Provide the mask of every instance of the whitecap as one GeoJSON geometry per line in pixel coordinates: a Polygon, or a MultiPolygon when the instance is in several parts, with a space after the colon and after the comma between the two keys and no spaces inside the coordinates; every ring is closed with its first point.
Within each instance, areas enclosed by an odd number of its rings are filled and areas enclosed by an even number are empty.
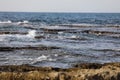
{"type": "Polygon", "coordinates": [[[56,59],[49,58],[48,61],[56,61],[56,59]]]}
{"type": "Polygon", "coordinates": [[[73,35],[69,37],[65,37],[69,39],[75,39],[80,37],[76,35],[73,35]]]}
{"type": "Polygon", "coordinates": [[[52,58],[48,55],[42,55],[38,57],[32,60],[34,61],[30,63],[34,64],[42,61],[55,61],[57,60],[52,58]]]}
{"type": "Polygon", "coordinates": [[[58,57],[58,54],[53,55],[56,57],[58,57]]]}
{"type": "Polygon", "coordinates": [[[58,34],[63,34],[65,32],[58,32],[58,34]]]}
{"type": "Polygon", "coordinates": [[[36,30],[31,30],[27,32],[29,33],[25,36],[32,38],[34,38],[36,35],[36,30]]]}
{"type": "Polygon", "coordinates": [[[18,25],[22,23],[23,22],[18,21],[20,22],[17,22],[18,25]]]}
{"type": "Polygon", "coordinates": [[[77,38],[77,36],[76,35],[72,35],[71,38],[77,38]]]}
{"type": "Polygon", "coordinates": [[[40,56],[34,59],[32,63],[31,61],[32,64],[45,60],[47,60],[49,56],[41,55],[43,56],[40,56]]]}
{"type": "Polygon", "coordinates": [[[30,22],[26,20],[22,22],[25,24],[28,24],[30,22]]]}
{"type": "Polygon", "coordinates": [[[39,61],[47,60],[48,56],[43,55],[39,57],[34,60],[39,61]]]}
{"type": "Polygon", "coordinates": [[[17,35],[13,34],[6,34],[0,35],[0,42],[5,41],[13,40],[14,39],[18,39],[22,41],[24,40],[24,41],[28,40],[27,41],[33,40],[35,38],[36,34],[36,30],[31,30],[27,32],[29,33],[25,35],[15,34],[17,35]]]}
{"type": "Polygon", "coordinates": [[[64,39],[64,36],[58,36],[58,39],[64,39]]]}
{"type": "Polygon", "coordinates": [[[0,24],[7,24],[8,23],[9,24],[13,22],[9,20],[7,21],[0,21],[0,24]]]}
{"type": "Polygon", "coordinates": [[[30,22],[26,20],[22,21],[21,23],[21,21],[17,22],[18,25],[23,24],[28,24],[30,22]]]}

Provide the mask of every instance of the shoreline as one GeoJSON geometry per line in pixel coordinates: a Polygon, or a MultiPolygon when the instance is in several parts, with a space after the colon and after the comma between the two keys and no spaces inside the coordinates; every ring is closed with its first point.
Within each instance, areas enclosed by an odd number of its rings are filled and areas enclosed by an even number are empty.
{"type": "Polygon", "coordinates": [[[115,62],[117,63],[107,63],[103,64],[93,63],[85,63],[73,65],[75,66],[72,68],[64,69],[60,68],[46,67],[38,67],[27,65],[28,64],[22,65],[10,65],[0,66],[0,79],[3,80],[120,80],[120,62],[115,62]]]}

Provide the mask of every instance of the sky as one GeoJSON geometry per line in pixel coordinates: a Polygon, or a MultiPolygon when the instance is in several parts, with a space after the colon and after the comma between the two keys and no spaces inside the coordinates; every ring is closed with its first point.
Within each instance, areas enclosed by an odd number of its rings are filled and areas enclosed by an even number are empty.
{"type": "Polygon", "coordinates": [[[120,12],[120,0],[0,0],[0,11],[7,11],[22,12],[120,12]]]}

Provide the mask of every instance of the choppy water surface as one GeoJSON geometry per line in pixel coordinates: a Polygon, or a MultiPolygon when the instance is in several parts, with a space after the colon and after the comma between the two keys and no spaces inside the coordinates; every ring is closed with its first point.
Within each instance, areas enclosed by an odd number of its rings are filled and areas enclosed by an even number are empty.
{"type": "Polygon", "coordinates": [[[99,63],[116,62],[120,62],[120,14],[95,14],[89,13],[91,14],[85,13],[6,13],[2,12],[1,14],[0,12],[0,65],[15,65],[28,64],[38,66],[48,66],[66,68],[71,67],[72,64],[79,63],[99,63]]]}

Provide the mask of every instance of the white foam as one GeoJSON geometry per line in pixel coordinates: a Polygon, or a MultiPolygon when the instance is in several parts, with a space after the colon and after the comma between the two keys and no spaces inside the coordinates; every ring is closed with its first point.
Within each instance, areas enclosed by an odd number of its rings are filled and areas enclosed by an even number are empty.
{"type": "Polygon", "coordinates": [[[32,38],[34,38],[36,35],[36,30],[30,30],[26,36],[32,38]]]}
{"type": "Polygon", "coordinates": [[[33,60],[33,62],[30,62],[33,64],[37,62],[43,61],[47,61],[45,60],[50,61],[56,61],[56,59],[49,58],[51,57],[46,55],[42,55],[38,57],[33,60]]]}
{"type": "Polygon", "coordinates": [[[73,36],[66,37],[64,38],[72,39],[79,38],[79,36],[75,35],[71,35],[73,36]]]}
{"type": "Polygon", "coordinates": [[[63,34],[65,32],[58,32],[58,34],[63,34]]]}
{"type": "Polygon", "coordinates": [[[26,41],[33,40],[36,35],[36,30],[30,30],[27,35],[22,35],[18,34],[14,35],[16,34],[6,34],[0,35],[0,42],[4,41],[8,41],[12,39],[18,39],[24,41],[28,40],[26,41]]]}
{"type": "Polygon", "coordinates": [[[56,61],[56,59],[49,58],[48,61],[56,61]]]}
{"type": "Polygon", "coordinates": [[[70,25],[75,26],[100,26],[97,24],[91,24],[85,23],[82,23],[78,24],[62,24],[66,26],[72,26],[70,25]]]}
{"type": "Polygon", "coordinates": [[[17,22],[18,25],[23,24],[28,24],[30,22],[26,20],[22,21],[24,22],[18,21],[20,22],[17,22]]]}
{"type": "Polygon", "coordinates": [[[12,35],[4,34],[2,35],[0,35],[0,39],[1,43],[3,41],[8,41],[8,38],[11,37],[12,37],[12,35]]]}
{"type": "Polygon", "coordinates": [[[3,40],[5,39],[0,37],[0,42],[5,41],[3,40]]]}
{"type": "Polygon", "coordinates": [[[58,54],[53,55],[56,57],[58,57],[58,54]]]}
{"type": "Polygon", "coordinates": [[[20,22],[17,22],[17,24],[21,24],[23,22],[18,21],[20,22]]]}
{"type": "Polygon", "coordinates": [[[18,35],[13,35],[14,37],[22,41],[32,41],[36,39],[34,39],[36,35],[36,30],[31,30],[27,32],[29,33],[25,35],[16,34],[18,35]]]}
{"type": "Polygon", "coordinates": [[[47,59],[49,57],[47,56],[43,55],[35,59],[38,61],[42,61],[47,59]]]}
{"type": "Polygon", "coordinates": [[[71,38],[77,38],[77,36],[76,35],[72,35],[71,38]]]}
{"type": "Polygon", "coordinates": [[[33,64],[40,61],[47,60],[47,58],[50,56],[41,55],[43,56],[40,56],[34,59],[33,62],[30,62],[33,64]]]}
{"type": "Polygon", "coordinates": [[[58,36],[58,39],[64,39],[64,36],[58,36]]]}
{"type": "Polygon", "coordinates": [[[0,21],[0,24],[7,24],[8,23],[9,24],[13,22],[9,20],[7,21],[0,21]]]}
{"type": "Polygon", "coordinates": [[[26,20],[22,22],[24,23],[25,24],[29,23],[30,22],[26,20]]]}

